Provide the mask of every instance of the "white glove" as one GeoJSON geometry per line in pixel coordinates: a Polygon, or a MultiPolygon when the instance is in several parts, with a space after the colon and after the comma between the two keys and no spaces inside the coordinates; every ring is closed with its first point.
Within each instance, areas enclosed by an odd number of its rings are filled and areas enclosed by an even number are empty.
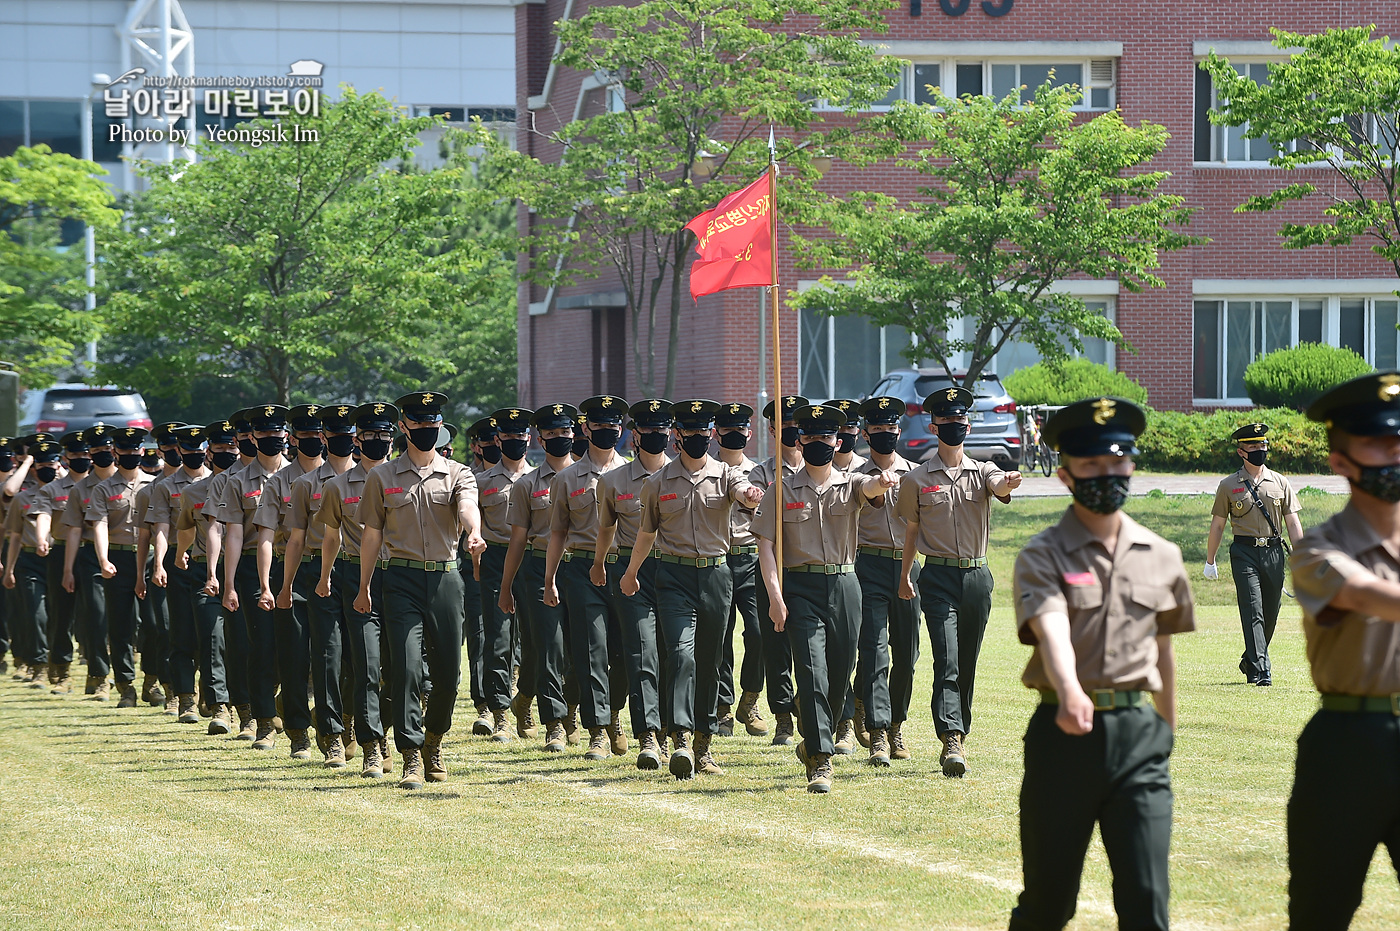
{"type": "Polygon", "coordinates": [[[1211,580],[1217,580],[1219,577],[1218,569],[1215,563],[1211,562],[1207,562],[1204,567],[1204,577],[1211,580]]]}

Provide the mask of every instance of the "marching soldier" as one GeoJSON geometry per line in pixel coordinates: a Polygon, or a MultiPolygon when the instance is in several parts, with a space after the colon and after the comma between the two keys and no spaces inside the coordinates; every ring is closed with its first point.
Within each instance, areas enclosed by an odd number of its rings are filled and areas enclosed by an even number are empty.
{"type": "Polygon", "coordinates": [[[833,399],[826,402],[826,406],[838,408],[846,418],[846,422],[837,433],[837,447],[833,464],[839,470],[851,472],[859,467],[868,460],[855,453],[855,446],[860,436],[860,402],[848,399],[833,399]]]}
{"type": "Polygon", "coordinates": [[[691,779],[696,771],[711,775],[723,773],[711,751],[712,738],[718,733],[717,707],[722,645],[734,580],[727,566],[731,503],[755,507],[763,494],[736,469],[708,456],[718,402],[695,398],[672,405],[680,454],[642,485],[642,521],[629,564],[618,586],[623,595],[634,598],[640,589],[638,575],[654,545],[658,551],[655,579],[657,612],[664,633],[666,681],[670,690],[671,732],[674,744],[668,771],[678,779],[691,779]]]}
{"type": "Polygon", "coordinates": [[[560,594],[555,578],[563,560],[563,593],[567,606],[570,659],[579,687],[579,706],[583,723],[591,738],[584,758],[596,761],[627,753],[628,743],[620,724],[620,713],[627,696],[621,629],[604,586],[595,585],[590,576],[595,557],[617,559],[614,553],[597,554],[598,512],[596,489],[600,476],[627,464],[616,451],[628,402],[618,397],[604,395],[584,400],[580,408],[590,444],[588,451],[573,464],[558,472],[550,484],[551,515],[542,598],[547,607],[559,606],[560,594]]]}
{"type": "MultiPolygon", "coordinates": [[[[16,661],[15,680],[28,682],[34,688],[46,688],[49,671],[49,655],[47,639],[46,620],[42,623],[27,607],[28,598],[15,579],[14,583],[6,582],[5,589],[0,595],[0,650],[4,647],[6,637],[12,638],[9,643],[16,661]]],[[[4,489],[0,494],[0,524],[5,527],[3,535],[11,541],[12,553],[3,561],[7,579],[14,574],[24,531],[21,521],[32,505],[32,498],[41,485],[35,474],[35,452],[42,441],[28,443],[22,464],[15,468],[12,457],[4,489]]]]}
{"type": "MultiPolygon", "coordinates": [[[[107,701],[110,694],[110,662],[108,620],[101,568],[93,545],[93,530],[85,515],[96,487],[116,472],[115,455],[112,445],[111,427],[99,424],[82,431],[80,442],[86,445],[90,469],[75,482],[60,522],[60,528],[66,539],[63,587],[76,595],[75,612],[81,640],[84,644],[88,670],[85,694],[95,701],[107,701]]],[[[81,458],[70,461],[74,469],[81,470],[81,458]]]]}
{"type": "MultiPolygon", "coordinates": [[[[731,507],[731,538],[728,564],[734,579],[720,680],[719,705],[720,735],[731,736],[737,719],[751,736],[767,736],[768,729],[757,706],[762,694],[764,677],[762,628],[768,621],[759,617],[757,594],[758,582],[757,538],[751,528],[753,510],[736,504],[731,507]],[[743,620],[744,654],[739,676],[740,695],[735,706],[733,635],[740,616],[743,620]]],[[[757,464],[744,453],[751,433],[752,407],[739,403],[723,404],[716,415],[716,432],[720,448],[719,459],[748,477],[757,464]]]]}
{"type": "Polygon", "coordinates": [[[640,531],[643,484],[669,461],[666,452],[674,419],[669,400],[650,399],[633,404],[627,411],[632,422],[632,441],[637,455],[632,462],[599,476],[596,492],[599,530],[590,576],[594,586],[604,582],[621,630],[633,735],[639,742],[637,769],[657,771],[666,755],[662,733],[670,722],[669,692],[664,684],[660,650],[664,639],[657,615],[655,597],[655,558],[646,559],[638,575],[638,592],[628,597],[619,589],[640,531]],[[615,546],[616,558],[609,555],[615,546]]]}
{"type": "Polygon", "coordinates": [[[940,762],[945,777],[961,777],[968,769],[964,742],[972,721],[971,708],[977,663],[991,605],[993,581],[986,559],[992,496],[1008,503],[1011,492],[1021,484],[1020,472],[1006,472],[992,463],[969,460],[962,452],[975,395],[964,387],[952,387],[931,393],[924,402],[940,440],[935,454],[902,478],[898,498],[898,516],[906,521],[899,597],[910,601],[914,596],[913,566],[916,552],[926,557],[918,576],[919,592],[934,654],[934,683],[932,707],[936,733],[942,743],[940,762]]]}
{"type": "Polygon", "coordinates": [[[1073,503],[1058,523],[1035,536],[1016,558],[1014,600],[1019,638],[1034,649],[1021,681],[1043,695],[1025,734],[1025,771],[1020,798],[1024,888],[1009,919],[1012,931],[1065,927],[1074,913],[1085,852],[1097,822],[1113,876],[1114,903],[1121,928],[1168,928],[1168,863],[1173,801],[1168,765],[1176,719],[1176,674],[1171,635],[1194,630],[1194,606],[1179,549],[1119,511],[1127,497],[1136,440],[1146,426],[1145,414],[1136,404],[1117,398],[1095,398],[1073,403],[1052,415],[1044,429],[1044,441],[1062,454],[1058,477],[1072,491],[1073,503]]]}
{"type": "MultiPolygon", "coordinates": [[[[857,711],[864,709],[858,703],[860,693],[858,689],[861,675],[860,656],[857,649],[857,663],[854,681],[846,692],[847,698],[838,720],[834,737],[835,752],[839,755],[849,755],[854,753],[856,743],[868,748],[870,744],[869,732],[864,728],[863,713],[858,721],[857,711]]],[[[848,399],[833,399],[826,402],[826,406],[838,408],[847,420],[836,434],[837,446],[832,466],[846,472],[856,472],[868,464],[868,460],[854,452],[855,444],[859,438],[860,426],[859,402],[848,399]]]]}
{"type": "Polygon", "coordinates": [[[153,479],[140,470],[140,448],[147,431],[142,428],[129,427],[110,430],[117,459],[116,472],[94,487],[83,518],[92,525],[94,551],[103,581],[108,621],[111,664],[120,698],[118,708],[135,708],[139,701],[134,684],[136,672],[135,653],[138,630],[137,596],[138,582],[144,582],[146,565],[137,563],[136,546],[138,524],[136,518],[135,498],[140,487],[150,483],[153,479]]]}
{"type": "Polygon", "coordinates": [[[230,610],[225,603],[225,594],[221,581],[227,562],[224,556],[226,525],[223,520],[223,502],[228,483],[237,472],[258,461],[259,451],[254,441],[250,409],[241,409],[228,417],[235,430],[237,457],[226,469],[210,478],[200,517],[206,522],[207,578],[202,593],[218,599],[223,617],[225,675],[231,704],[239,717],[235,740],[252,742],[256,741],[257,721],[252,709],[252,645],[247,624],[241,610],[230,610]]]}
{"type": "MultiPolygon", "coordinates": [[[[389,557],[384,570],[382,615],[388,633],[395,741],[404,762],[401,788],[420,789],[425,779],[439,783],[447,778],[440,745],[451,726],[453,706],[458,693],[464,613],[463,588],[456,557],[460,535],[465,530],[470,554],[476,557],[484,547],[480,536],[476,481],[467,467],[437,455],[445,395],[433,391],[406,395],[396,402],[409,446],[404,455],[369,472],[360,508],[364,523],[361,553],[377,553],[383,544],[389,557]],[[425,654],[433,685],[425,714],[420,708],[425,654]]],[[[355,610],[366,615],[373,609],[370,586],[377,564],[362,559],[355,610]]]]}
{"type": "Polygon", "coordinates": [[[1238,428],[1231,436],[1237,443],[1237,453],[1243,461],[1240,470],[1224,479],[1217,489],[1207,543],[1205,578],[1218,579],[1216,556],[1228,517],[1234,538],[1229,551],[1244,639],[1244,651],[1239,666],[1249,682],[1258,686],[1272,686],[1272,670],[1268,652],[1280,608],[1285,569],[1286,547],[1279,530],[1286,526],[1290,542],[1294,544],[1303,536],[1298,514],[1301,507],[1287,479],[1265,466],[1268,452],[1267,424],[1251,423],[1238,428]]]}
{"type": "Polygon", "coordinates": [[[165,465],[160,451],[155,447],[148,446],[143,448],[140,469],[154,478],[164,473],[165,465]]]}
{"type": "Polygon", "coordinates": [[[1304,534],[1290,560],[1295,595],[1302,609],[1308,661],[1322,705],[1299,735],[1294,783],[1287,807],[1290,927],[1299,931],[1347,928],[1359,904],[1375,848],[1383,842],[1396,851],[1400,828],[1396,786],[1400,785],[1400,561],[1400,385],[1400,372],[1384,371],[1347,381],[1323,394],[1307,409],[1306,416],[1327,426],[1330,468],[1351,484],[1350,503],[1338,513],[1304,534]]]}
{"type": "MultiPolygon", "coordinates": [[[[464,632],[468,657],[470,695],[478,716],[470,729],[473,735],[491,737],[495,732],[495,722],[485,689],[484,651],[485,647],[485,626],[484,613],[488,609],[484,601],[478,561],[466,558],[461,560],[459,570],[463,577],[466,618],[464,632]]],[[[466,433],[470,454],[470,467],[481,489],[481,473],[500,460],[500,447],[495,443],[496,428],[490,417],[478,419],[468,427],[466,433]],[[490,449],[495,459],[488,465],[482,454],[484,449],[490,449]]],[[[451,446],[447,453],[439,452],[451,459],[451,446]]],[[[483,539],[486,532],[483,524],[483,539]]]]}
{"type": "MultiPolygon", "coordinates": [[[[53,476],[39,488],[33,499],[29,514],[35,525],[35,553],[45,562],[46,604],[48,612],[47,638],[49,647],[51,694],[69,694],[72,690],[71,666],[74,656],[73,628],[76,597],[63,586],[66,537],[52,535],[57,526],[53,515],[63,516],[73,486],[80,475],[64,468],[76,454],[69,454],[65,448],[53,476]]],[[[42,480],[48,476],[49,465],[38,465],[35,470],[37,479],[42,480]]],[[[87,456],[84,445],[82,455],[87,456]]]]}
{"type": "Polygon", "coordinates": [[[805,766],[809,793],[830,792],[837,720],[845,705],[855,664],[861,619],[860,590],[854,571],[859,515],[866,506],[884,508],[886,490],[896,487],[898,479],[888,470],[869,476],[847,473],[832,466],[837,447],[837,434],[846,417],[837,407],[807,405],[794,412],[805,467],[782,483],[781,499],[770,489],[755,515],[755,529],[760,538],[760,563],[775,628],[787,634],[792,650],[803,738],[795,752],[805,766]],[[776,551],[777,520],[782,520],[782,553],[776,551]]]}
{"type": "MultiPolygon", "coordinates": [[[[34,501],[46,485],[58,480],[61,447],[55,442],[41,442],[31,445],[29,452],[36,485],[21,491],[10,504],[5,519],[5,529],[9,542],[4,565],[4,588],[16,593],[15,603],[19,614],[11,613],[7,618],[14,628],[26,623],[30,628],[29,637],[34,645],[34,664],[39,671],[31,677],[31,687],[41,689],[53,687],[67,673],[66,666],[55,660],[48,641],[49,623],[46,559],[39,556],[35,522],[32,516],[34,501]]],[[[71,655],[71,640],[68,649],[71,655]]]]}
{"type": "Polygon", "coordinates": [[[547,456],[544,464],[515,481],[511,489],[508,517],[512,532],[503,568],[499,607],[505,615],[518,611],[522,628],[529,626],[531,646],[521,634],[521,692],[531,687],[546,729],[544,751],[561,753],[567,744],[576,743],[578,684],[568,665],[566,642],[566,608],[561,604],[547,605],[543,600],[546,561],[552,516],[550,496],[553,477],[572,463],[574,408],[566,404],[548,404],[533,412],[530,421],[547,456]],[[535,676],[527,687],[526,667],[534,668],[535,676]]]}
{"type": "MultiPolygon", "coordinates": [[[[168,531],[164,548],[152,559],[155,523],[151,508],[153,499],[161,498],[162,512],[172,520],[178,513],[181,500],[160,487],[180,471],[184,456],[172,431],[185,426],[178,421],[155,425],[148,437],[157,443],[160,468],[153,481],[143,484],[137,492],[135,511],[138,529],[136,559],[138,565],[148,566],[147,574],[138,580],[137,590],[142,642],[137,646],[141,653],[143,677],[142,700],[157,706],[164,705],[166,714],[178,715],[178,699],[171,682],[170,662],[172,625],[166,586],[154,584],[157,575],[169,580],[173,572],[173,552],[168,531]]],[[[202,465],[202,442],[199,451],[202,465]]]]}
{"type": "MultiPolygon", "coordinates": [[[[772,623],[767,589],[760,581],[755,584],[756,605],[759,616],[765,682],[767,687],[769,709],[776,719],[772,746],[788,746],[796,743],[794,717],[797,712],[792,677],[792,655],[790,642],[772,623]]],[[[775,447],[782,456],[784,483],[804,466],[799,443],[799,431],[793,419],[795,411],[810,404],[806,398],[799,396],[784,396],[775,401],[770,401],[763,411],[770,435],[777,441],[775,447]],[[775,427],[775,417],[780,407],[781,411],[778,421],[780,432],[775,427]]],[[[772,456],[750,470],[748,478],[755,487],[765,491],[775,481],[777,456],[772,456]]]]}
{"type": "MultiPolygon", "coordinates": [[[[143,494],[147,503],[145,517],[154,549],[152,584],[146,600],[153,601],[160,592],[160,612],[167,617],[168,640],[171,647],[164,680],[180,724],[199,724],[201,706],[196,695],[195,683],[197,636],[194,590],[203,586],[205,579],[187,567],[182,568],[176,563],[172,536],[187,489],[212,474],[206,466],[206,431],[200,426],[171,423],[158,426],[157,442],[171,446],[180,465],[147,485],[138,495],[138,513],[143,494]]],[[[167,450],[162,449],[162,456],[168,469],[167,450]]],[[[205,703],[204,707],[212,714],[214,709],[205,703]]]]}
{"type": "MultiPolygon", "coordinates": [[[[8,519],[8,507],[18,493],[18,489],[12,494],[5,494],[4,489],[10,477],[14,475],[17,467],[14,449],[11,445],[14,439],[0,435],[0,516],[8,519]]],[[[4,653],[11,648],[6,620],[5,599],[0,598],[0,675],[9,670],[4,653]]]]}
{"type": "Polygon", "coordinates": [[[586,431],[586,414],[579,409],[574,416],[574,430],[571,454],[575,462],[587,455],[590,445],[590,441],[586,431]]]}
{"type": "Polygon", "coordinates": [[[359,509],[369,472],[387,461],[400,411],[388,402],[371,402],[354,409],[353,416],[360,459],[353,467],[325,481],[315,521],[323,527],[320,577],[315,594],[334,599],[347,632],[351,675],[355,738],[363,752],[361,777],[379,779],[393,770],[387,741],[385,718],[392,718],[390,697],[381,686],[384,659],[388,654],[388,640],[380,611],[383,605],[383,573],[376,573],[371,581],[370,611],[362,613],[356,607],[362,561],[378,562],[379,553],[364,553],[361,548],[363,527],[359,509]]]}

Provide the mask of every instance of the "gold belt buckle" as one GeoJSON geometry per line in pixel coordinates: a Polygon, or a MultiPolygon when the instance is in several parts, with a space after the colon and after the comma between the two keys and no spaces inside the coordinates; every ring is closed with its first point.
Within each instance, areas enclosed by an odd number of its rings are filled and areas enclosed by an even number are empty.
{"type": "Polygon", "coordinates": [[[1264,537],[1255,537],[1255,547],[1267,547],[1269,542],[1268,538],[1264,537]]]}
{"type": "Polygon", "coordinates": [[[1114,709],[1115,689],[1095,689],[1091,692],[1095,711],[1103,711],[1114,709]]]}
{"type": "Polygon", "coordinates": [[[438,567],[439,563],[436,561],[424,561],[424,569],[431,572],[438,571],[438,567]]]}
{"type": "Polygon", "coordinates": [[[695,561],[695,566],[698,568],[704,568],[709,567],[709,558],[705,557],[698,557],[695,561]]]}
{"type": "Polygon", "coordinates": [[[958,558],[958,568],[971,568],[971,564],[972,560],[969,558],[958,558]]]}

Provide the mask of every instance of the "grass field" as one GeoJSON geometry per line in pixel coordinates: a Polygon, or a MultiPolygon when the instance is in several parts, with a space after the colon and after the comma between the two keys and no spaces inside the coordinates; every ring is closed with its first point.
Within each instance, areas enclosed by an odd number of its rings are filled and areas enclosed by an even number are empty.
{"type": "MultiPolygon", "coordinates": [[[[635,755],[588,765],[577,747],[560,757],[541,753],[537,741],[497,745],[466,735],[467,705],[447,741],[450,782],[415,793],[358,777],[358,765],[339,774],[287,759],[285,740],[274,754],[261,754],[145,708],[128,711],[34,692],[5,677],[0,686],[1,821],[0,928],[575,928],[697,925],[718,928],[1003,928],[1019,887],[1017,796],[1021,772],[1020,737],[1035,700],[1017,681],[1029,650],[1017,644],[1007,603],[1012,546],[1059,515],[1062,501],[1025,501],[995,511],[998,595],[981,664],[968,779],[948,781],[933,772],[937,754],[927,707],[932,662],[925,642],[911,732],[914,760],[877,773],[854,757],[839,765],[832,796],[808,796],[793,752],[745,736],[716,742],[725,775],[682,784],[634,769],[635,755]]],[[[1296,605],[1287,600],[1273,650],[1276,685],[1268,690],[1246,687],[1236,669],[1241,639],[1229,583],[1199,580],[1209,499],[1133,499],[1129,512],[1182,541],[1200,599],[1199,631],[1179,638],[1180,726],[1173,761],[1176,804],[1172,865],[1174,925],[1183,929],[1277,929],[1286,925],[1285,813],[1296,735],[1317,702],[1307,675],[1296,605]]],[[[1096,839],[1087,864],[1075,929],[1115,928],[1106,860],[1096,839]]],[[[1375,863],[1355,929],[1394,929],[1400,909],[1395,877],[1383,855],[1375,863]]],[[[1341,504],[1333,497],[1308,497],[1307,525],[1341,504]]]]}

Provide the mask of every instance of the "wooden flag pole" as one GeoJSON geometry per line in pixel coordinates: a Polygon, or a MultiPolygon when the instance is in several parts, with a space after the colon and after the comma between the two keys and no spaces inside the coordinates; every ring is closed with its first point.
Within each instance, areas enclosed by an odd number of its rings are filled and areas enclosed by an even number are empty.
{"type": "Polygon", "coordinates": [[[771,126],[769,143],[770,159],[769,174],[770,182],[771,276],[770,302],[772,310],[774,431],[775,437],[775,493],[774,497],[775,519],[774,541],[776,566],[781,593],[783,580],[783,518],[785,511],[783,495],[783,474],[784,462],[782,438],[782,422],[783,412],[781,382],[781,362],[779,332],[778,273],[778,226],[776,206],[776,180],[778,169],[773,134],[771,126]]]}

